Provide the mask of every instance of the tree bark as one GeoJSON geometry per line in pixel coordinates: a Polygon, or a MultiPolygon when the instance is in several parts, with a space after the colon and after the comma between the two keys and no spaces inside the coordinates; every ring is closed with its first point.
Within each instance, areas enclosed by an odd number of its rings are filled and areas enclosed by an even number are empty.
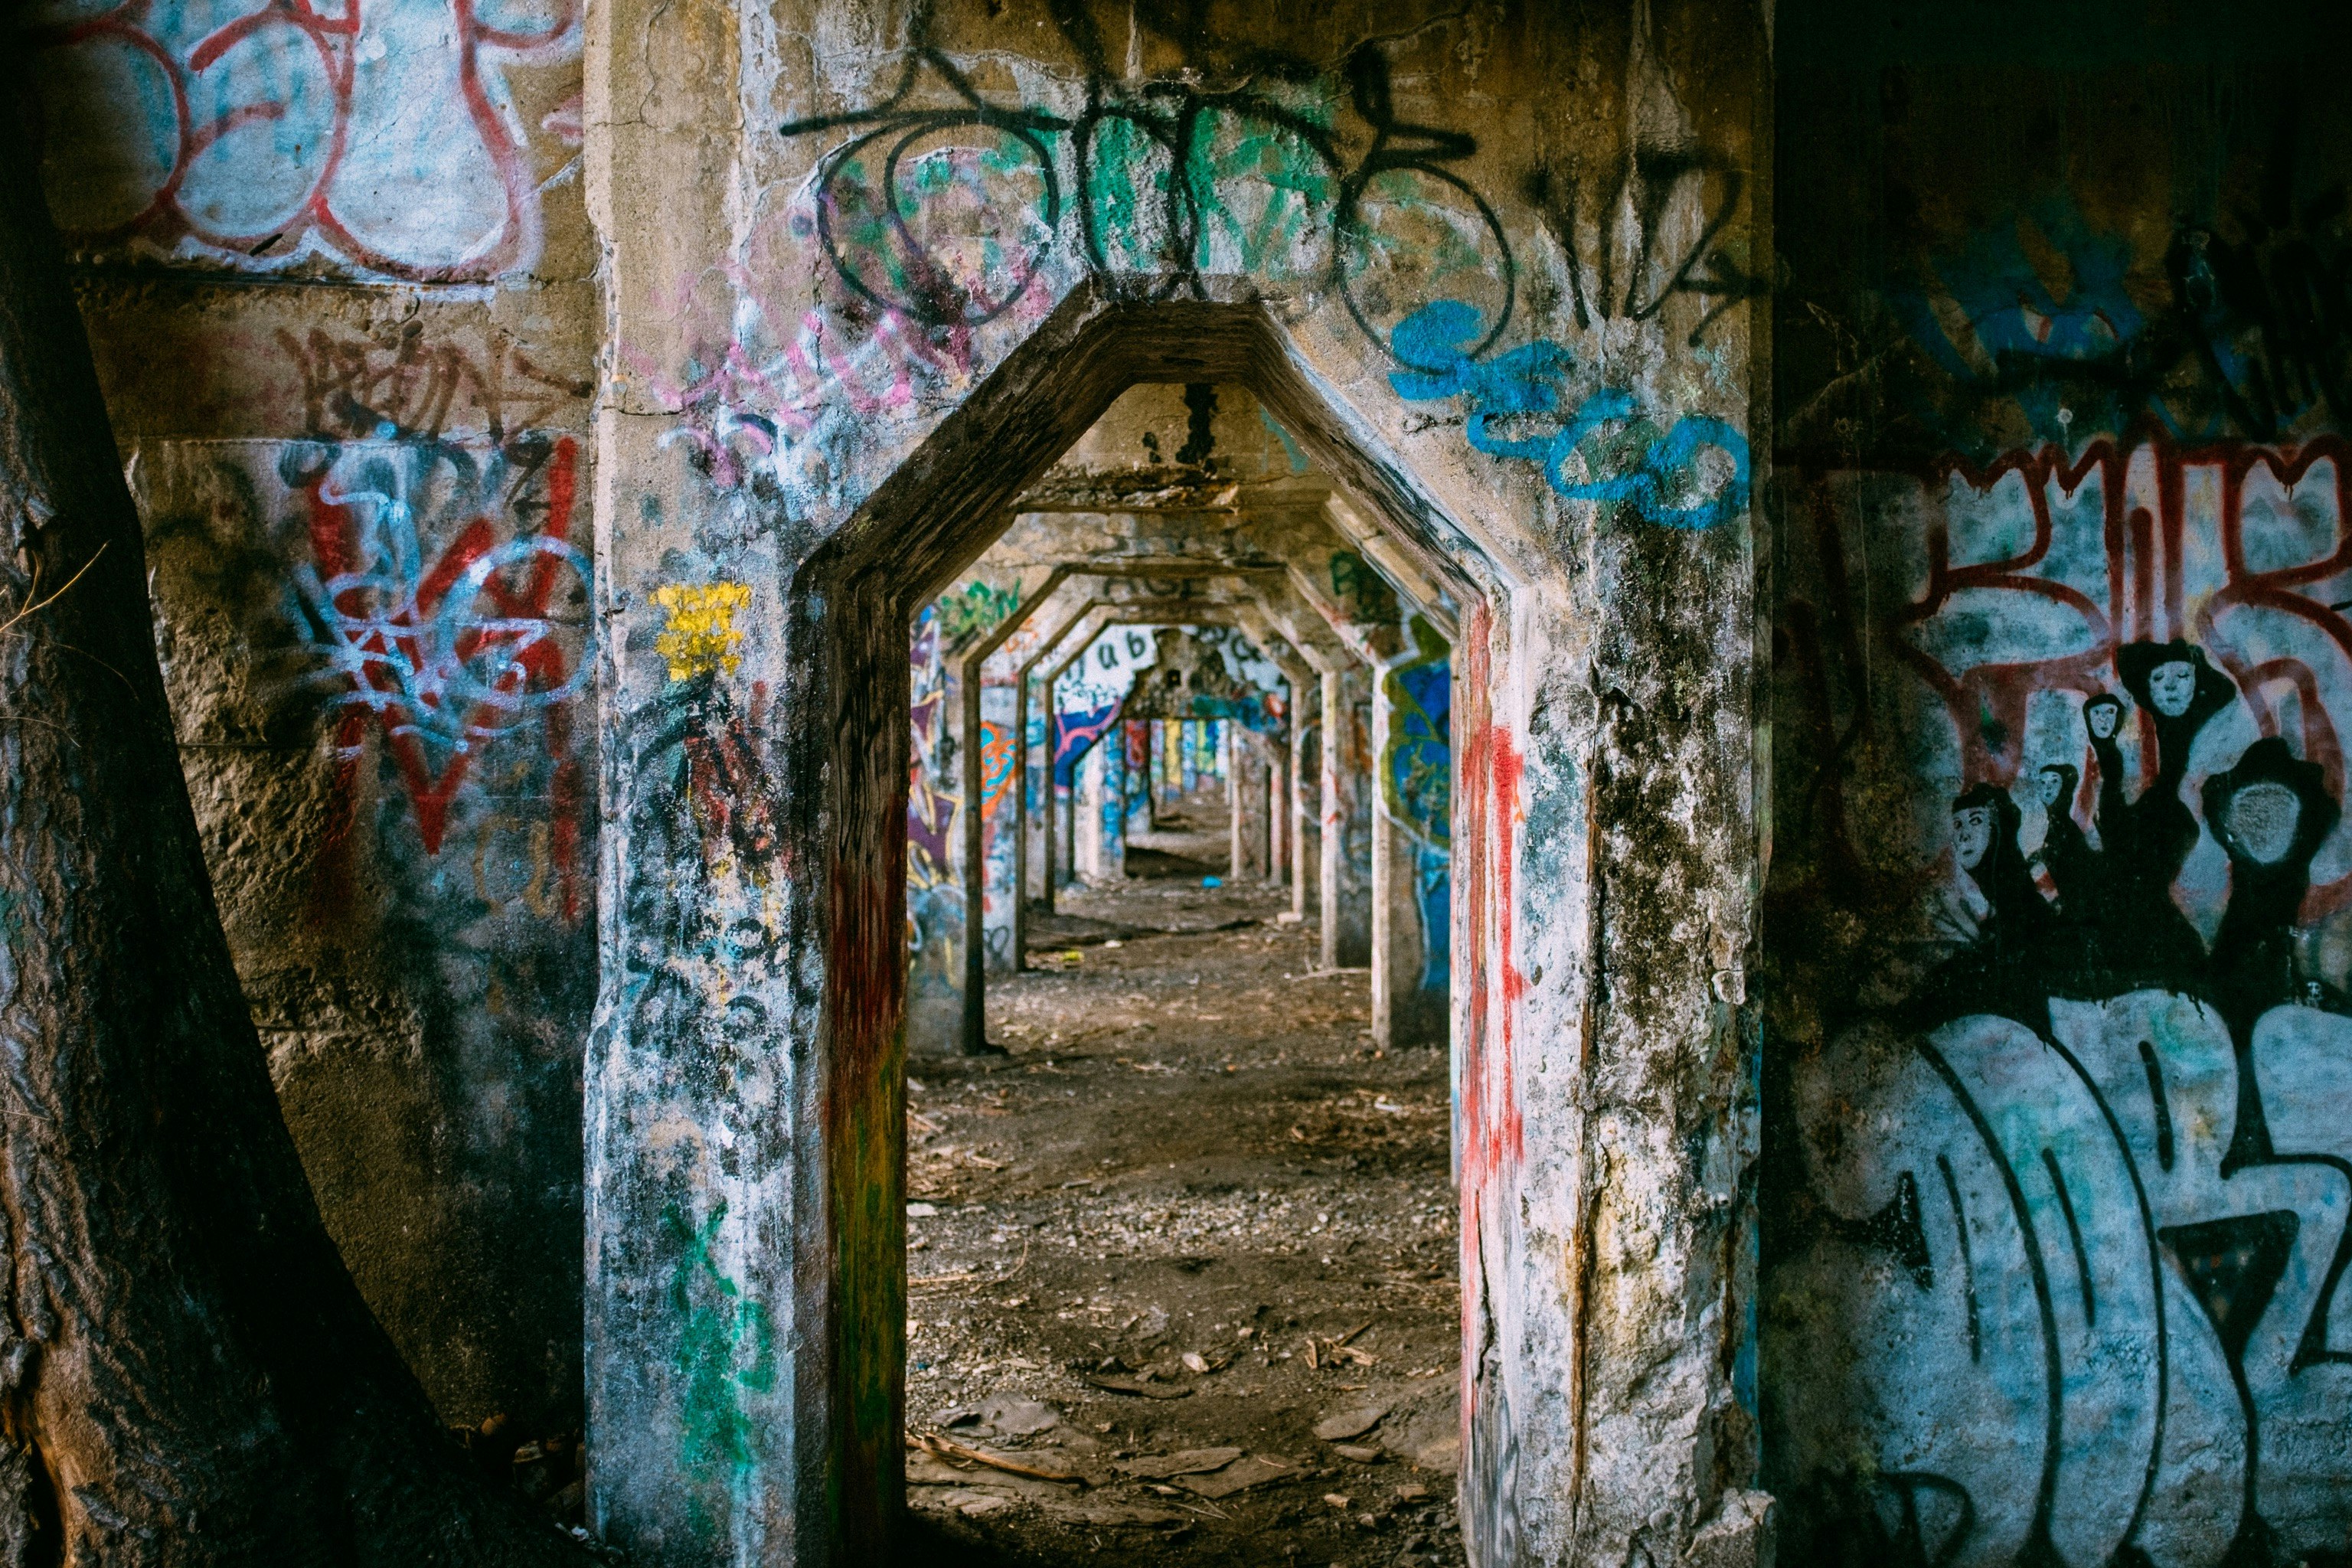
{"type": "Polygon", "coordinates": [[[0,1564],[253,1565],[583,1563],[586,1555],[548,1519],[481,1479],[457,1449],[356,1290],[323,1226],[280,1112],[222,930],[178,758],[152,631],[141,532],[19,114],[1,119],[0,216],[0,1564]]]}

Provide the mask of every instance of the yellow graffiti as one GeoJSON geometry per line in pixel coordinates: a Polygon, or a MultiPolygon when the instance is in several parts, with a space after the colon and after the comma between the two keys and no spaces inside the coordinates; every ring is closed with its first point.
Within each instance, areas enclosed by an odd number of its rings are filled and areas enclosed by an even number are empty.
{"type": "Polygon", "coordinates": [[[666,627],[656,638],[656,650],[667,659],[669,679],[679,682],[710,672],[734,673],[740,662],[739,648],[744,635],[734,626],[735,615],[750,602],[751,589],[745,583],[721,582],[704,585],[671,584],[656,589],[652,596],[668,616],[666,627]]]}

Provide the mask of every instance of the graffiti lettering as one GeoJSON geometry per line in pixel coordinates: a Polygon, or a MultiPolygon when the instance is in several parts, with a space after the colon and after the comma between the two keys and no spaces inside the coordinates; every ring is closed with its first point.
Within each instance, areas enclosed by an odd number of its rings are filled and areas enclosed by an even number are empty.
{"type": "Polygon", "coordinates": [[[495,442],[513,430],[553,426],[593,391],[591,382],[546,372],[520,348],[503,344],[493,352],[477,355],[451,343],[428,344],[420,324],[412,321],[389,337],[340,337],[313,327],[304,339],[281,330],[276,339],[299,376],[304,429],[318,436],[380,437],[388,424],[404,436],[434,439],[453,429],[481,429],[495,442]]]}
{"type": "Polygon", "coordinates": [[[48,110],[47,187],[61,226],[98,242],[130,238],[242,270],[277,268],[314,255],[381,274],[425,282],[488,279],[530,267],[541,252],[542,177],[514,80],[518,67],[572,67],[572,100],[542,115],[540,132],[577,147],[578,0],[359,0],[334,10],[297,3],[216,7],[173,0],[126,0],[94,15],[66,15],[37,32],[48,110]]]}
{"type": "Polygon", "coordinates": [[[1474,309],[1456,300],[1440,300],[1422,309],[1396,328],[1393,358],[1412,368],[1391,373],[1393,390],[1411,401],[1430,401],[1462,396],[1469,401],[1466,438],[1479,452],[1538,462],[1547,480],[1563,499],[1625,506],[1648,521],[1676,529],[1703,530],[1732,520],[1746,510],[1749,481],[1749,449],[1744,435],[1722,419],[1685,413],[1661,426],[1623,389],[1600,387],[1574,407],[1568,406],[1564,384],[1577,367],[1570,351],[1548,341],[1522,346],[1482,363],[1466,346],[1479,339],[1482,322],[1474,309]]]}
{"type": "Polygon", "coordinates": [[[335,690],[339,799],[352,800],[367,728],[377,728],[408,792],[426,853],[439,853],[452,802],[478,751],[489,742],[534,725],[543,731],[548,755],[556,762],[557,850],[567,910],[577,910],[573,875],[581,784],[570,753],[567,710],[584,679],[585,603],[591,567],[568,538],[576,491],[576,442],[527,437],[496,448],[486,461],[451,443],[355,443],[341,447],[292,446],[281,465],[286,484],[302,496],[315,567],[298,567],[291,606],[335,690]],[[500,505],[516,519],[516,531],[502,541],[491,510],[500,505]]]}

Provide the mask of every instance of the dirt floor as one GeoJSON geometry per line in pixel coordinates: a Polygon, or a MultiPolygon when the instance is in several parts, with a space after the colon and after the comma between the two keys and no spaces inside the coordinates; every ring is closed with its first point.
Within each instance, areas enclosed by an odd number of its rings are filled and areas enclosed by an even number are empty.
{"type": "Polygon", "coordinates": [[[1315,928],[1281,921],[1288,895],[1274,889],[1202,886],[1224,871],[1223,803],[1197,797],[1135,847],[1126,886],[1065,893],[1054,918],[1032,917],[1030,973],[990,984],[989,1030],[1007,1055],[910,1064],[908,1465],[919,1560],[980,1564],[1452,1564],[1463,1562],[1453,1502],[1457,1439],[1455,1217],[1448,1168],[1448,1064],[1443,1047],[1382,1055],[1370,1046],[1367,973],[1317,973],[1315,928]]]}

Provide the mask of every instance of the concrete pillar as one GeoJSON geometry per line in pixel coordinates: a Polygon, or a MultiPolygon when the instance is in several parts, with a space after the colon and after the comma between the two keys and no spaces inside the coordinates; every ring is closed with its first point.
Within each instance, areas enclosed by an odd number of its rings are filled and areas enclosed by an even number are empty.
{"type": "Polygon", "coordinates": [[[1323,737],[1320,796],[1321,855],[1320,869],[1321,963],[1326,969],[1367,967],[1371,958],[1371,743],[1370,684],[1366,668],[1352,664],[1322,675],[1323,737]]]}
{"type": "Polygon", "coordinates": [[[1123,776],[1123,805],[1117,836],[1120,854],[1118,875],[1124,877],[1123,846],[1130,834],[1147,829],[1153,824],[1156,786],[1151,773],[1155,732],[1160,728],[1157,721],[1122,721],[1126,765],[1123,776]]]}
{"type": "Polygon", "coordinates": [[[1088,752],[1078,764],[1074,833],[1076,871],[1088,883],[1097,885],[1117,881],[1124,876],[1123,858],[1126,773],[1114,731],[1088,752]]]}
{"type": "Polygon", "coordinates": [[[912,742],[916,769],[909,794],[908,822],[908,921],[909,947],[906,1016],[908,1050],[916,1055],[952,1054],[962,1047],[966,901],[961,872],[963,795],[958,753],[964,742],[958,664],[939,656],[935,631],[928,640],[918,638],[913,671],[920,699],[915,706],[912,742]]]}
{"type": "Polygon", "coordinates": [[[981,786],[976,833],[981,855],[972,874],[977,880],[982,918],[979,962],[986,974],[1004,975],[1015,971],[1015,913],[1018,893],[1019,794],[1020,753],[1017,739],[1014,691],[1010,685],[981,686],[981,786]]]}
{"type": "Polygon", "coordinates": [[[1450,1012],[1450,649],[1423,622],[1412,623],[1421,641],[1414,653],[1381,669],[1373,701],[1374,808],[1371,820],[1372,1016],[1375,1045],[1384,1049],[1439,1043],[1447,1037],[1450,1012]]]}
{"type": "MultiPolygon", "coordinates": [[[[1291,875],[1291,914],[1304,921],[1311,907],[1320,910],[1320,721],[1302,720],[1297,725],[1289,761],[1288,798],[1291,842],[1295,847],[1291,875]]],[[[1318,714],[1320,710],[1320,682],[1311,689],[1318,714]]]]}
{"type": "Polygon", "coordinates": [[[1223,724],[1230,821],[1230,877],[1237,882],[1264,883],[1272,871],[1269,836],[1271,783],[1268,763],[1269,748],[1262,736],[1235,722],[1223,724]]]}
{"type": "Polygon", "coordinates": [[[1070,841],[1062,829],[1061,789],[1055,758],[1060,734],[1060,720],[1055,709],[1050,682],[1045,692],[1043,724],[1045,729],[1039,807],[1039,874],[1034,884],[1035,895],[1045,912],[1053,912],[1061,879],[1059,862],[1066,862],[1071,852],[1070,841]]]}
{"type": "Polygon", "coordinates": [[[1049,703],[1032,700],[1025,704],[1024,728],[1027,731],[1020,783],[1022,861],[1018,888],[1022,933],[1025,941],[1026,915],[1032,900],[1050,899],[1051,870],[1048,840],[1053,783],[1054,716],[1049,703]]]}
{"type": "Polygon", "coordinates": [[[1244,878],[1247,858],[1244,815],[1240,795],[1240,772],[1231,753],[1237,742],[1232,727],[1225,727],[1220,735],[1221,759],[1228,820],[1228,881],[1237,883],[1244,878]]]}
{"type": "Polygon", "coordinates": [[[1056,892],[1077,884],[1081,874],[1076,862],[1081,820],[1077,779],[1074,776],[1069,785],[1058,786],[1057,814],[1059,818],[1059,840],[1066,847],[1056,870],[1058,879],[1056,892]]]}

